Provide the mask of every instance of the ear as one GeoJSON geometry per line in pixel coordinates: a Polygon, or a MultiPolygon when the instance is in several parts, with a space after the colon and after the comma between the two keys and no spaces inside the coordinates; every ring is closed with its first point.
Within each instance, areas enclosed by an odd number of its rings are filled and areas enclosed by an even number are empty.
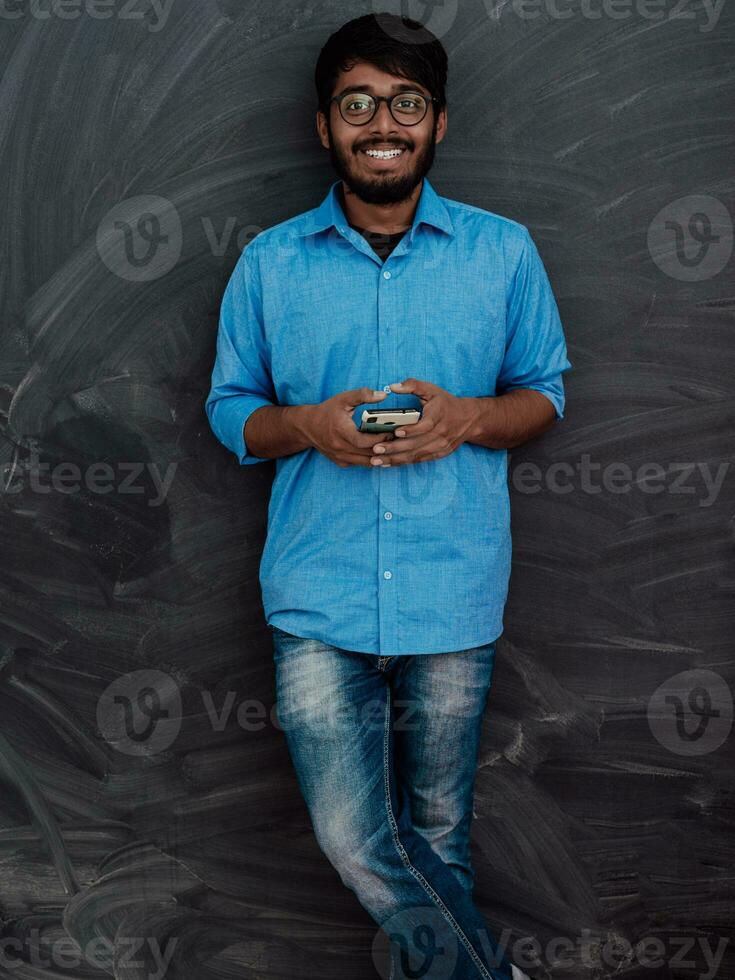
{"type": "Polygon", "coordinates": [[[322,111],[318,109],[316,116],[316,125],[318,134],[321,142],[324,148],[329,149],[330,145],[329,134],[326,117],[322,111]]]}
{"type": "Polygon", "coordinates": [[[435,142],[437,143],[441,142],[446,134],[447,126],[447,107],[445,106],[438,115],[436,135],[435,142]]]}

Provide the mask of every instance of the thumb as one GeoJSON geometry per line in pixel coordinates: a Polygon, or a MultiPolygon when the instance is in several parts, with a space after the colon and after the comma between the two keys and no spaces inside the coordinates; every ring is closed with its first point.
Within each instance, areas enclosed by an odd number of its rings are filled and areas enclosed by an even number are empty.
{"type": "Polygon", "coordinates": [[[423,400],[428,400],[433,393],[428,383],[416,378],[410,377],[401,382],[392,383],[390,386],[397,394],[406,393],[415,394],[423,400]]]}
{"type": "Polygon", "coordinates": [[[361,387],[361,388],[350,390],[343,393],[343,398],[345,406],[353,409],[360,404],[371,403],[382,400],[387,394],[385,391],[372,389],[368,387],[361,387]]]}

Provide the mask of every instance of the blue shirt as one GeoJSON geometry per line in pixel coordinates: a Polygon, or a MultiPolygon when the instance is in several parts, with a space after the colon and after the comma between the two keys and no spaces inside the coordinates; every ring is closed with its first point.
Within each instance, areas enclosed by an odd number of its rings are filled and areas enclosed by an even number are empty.
{"type": "MultiPolygon", "coordinates": [[[[408,377],[431,381],[457,396],[490,396],[519,388],[533,388],[549,398],[561,420],[564,407],[563,372],[571,367],[555,299],[535,244],[523,224],[477,207],[439,196],[425,177],[413,224],[384,263],[348,222],[333,184],[321,205],[261,232],[243,250],[222,297],[215,366],[205,408],[214,434],[244,464],[263,462],[245,446],[243,428],[251,412],[264,405],[318,403],[342,391],[366,386],[379,390],[408,377]]],[[[506,451],[465,442],[447,457],[392,468],[340,467],[314,448],[277,459],[268,513],[268,532],[258,572],[267,622],[295,635],[318,639],[340,648],[386,656],[450,652],[489,643],[501,635],[512,559],[506,451]]],[[[417,396],[391,393],[378,404],[363,403],[354,412],[356,425],[365,407],[422,407],[417,396]]]]}

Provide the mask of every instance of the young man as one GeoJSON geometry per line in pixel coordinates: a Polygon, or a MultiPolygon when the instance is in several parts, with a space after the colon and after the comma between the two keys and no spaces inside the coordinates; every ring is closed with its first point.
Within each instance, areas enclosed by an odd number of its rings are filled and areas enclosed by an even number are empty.
{"type": "Polygon", "coordinates": [[[377,13],[352,21],[330,38],[317,63],[318,134],[339,177],[320,206],[263,231],[241,254],[223,297],[215,363],[206,409],[213,431],[243,464],[277,460],[260,575],[266,617],[273,634],[278,713],[318,842],[344,881],[390,939],[391,978],[510,980],[522,975],[497,946],[472,898],[470,827],[478,746],[507,592],[511,551],[506,450],[546,431],[564,412],[563,372],[571,367],[554,298],[536,247],[523,224],[437,194],[426,177],[447,127],[446,96],[447,56],[440,42],[417,22],[377,13]],[[421,408],[421,420],[390,435],[371,435],[357,430],[362,408],[375,404],[421,408]]]}

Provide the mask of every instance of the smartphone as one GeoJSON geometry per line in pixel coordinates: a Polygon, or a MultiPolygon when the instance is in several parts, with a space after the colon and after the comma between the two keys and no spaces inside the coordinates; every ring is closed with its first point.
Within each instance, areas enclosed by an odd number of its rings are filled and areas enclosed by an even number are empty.
{"type": "Polygon", "coordinates": [[[390,432],[396,428],[417,423],[421,416],[420,410],[411,408],[378,409],[364,410],[359,431],[363,432],[374,433],[390,432]]]}

